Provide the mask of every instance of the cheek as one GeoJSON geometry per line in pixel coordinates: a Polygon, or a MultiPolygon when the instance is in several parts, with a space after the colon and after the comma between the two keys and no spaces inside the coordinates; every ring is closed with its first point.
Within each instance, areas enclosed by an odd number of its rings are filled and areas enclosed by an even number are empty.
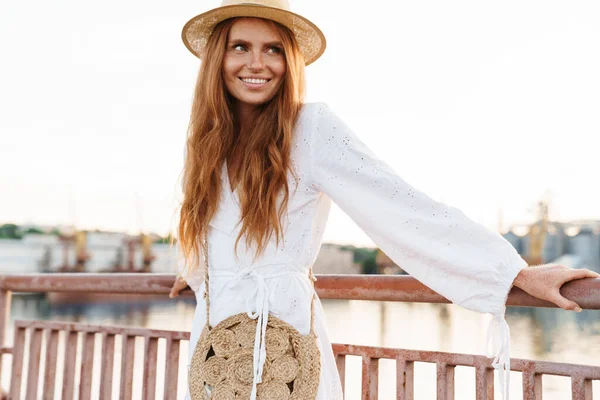
{"type": "Polygon", "coordinates": [[[285,75],[286,71],[286,65],[285,61],[281,61],[281,62],[276,63],[272,66],[272,70],[275,75],[280,79],[285,75]]]}
{"type": "Polygon", "coordinates": [[[232,59],[227,57],[225,57],[222,64],[222,69],[225,80],[229,80],[236,77],[239,69],[238,63],[239,65],[239,63],[232,59]]]}

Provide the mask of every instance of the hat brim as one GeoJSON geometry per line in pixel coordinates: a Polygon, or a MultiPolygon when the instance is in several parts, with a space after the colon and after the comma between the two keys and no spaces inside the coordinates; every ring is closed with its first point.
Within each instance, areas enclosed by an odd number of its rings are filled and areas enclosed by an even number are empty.
{"type": "Polygon", "coordinates": [[[182,29],[182,39],[185,45],[192,54],[201,59],[209,37],[217,24],[227,19],[238,17],[251,17],[268,19],[279,23],[290,29],[294,34],[307,65],[318,59],[326,49],[326,39],[321,30],[313,23],[307,19],[290,11],[261,5],[245,4],[239,5],[222,6],[196,16],[189,20],[182,29]]]}

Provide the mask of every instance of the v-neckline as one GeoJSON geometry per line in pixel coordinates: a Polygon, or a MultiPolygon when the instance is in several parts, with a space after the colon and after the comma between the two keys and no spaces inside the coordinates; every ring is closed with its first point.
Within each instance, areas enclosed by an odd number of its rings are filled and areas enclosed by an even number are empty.
{"type": "Polygon", "coordinates": [[[225,182],[226,190],[228,194],[234,202],[238,207],[240,206],[237,194],[237,189],[233,189],[230,181],[228,168],[226,160],[223,164],[222,170],[222,174],[224,174],[224,178],[225,182]]]}

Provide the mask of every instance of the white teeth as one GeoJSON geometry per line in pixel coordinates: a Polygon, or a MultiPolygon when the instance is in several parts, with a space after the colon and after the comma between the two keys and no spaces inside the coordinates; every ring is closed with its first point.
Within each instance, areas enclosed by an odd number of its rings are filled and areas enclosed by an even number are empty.
{"type": "Polygon", "coordinates": [[[242,82],[243,81],[247,83],[258,84],[263,84],[267,82],[267,80],[265,79],[260,79],[246,78],[242,78],[242,82]]]}

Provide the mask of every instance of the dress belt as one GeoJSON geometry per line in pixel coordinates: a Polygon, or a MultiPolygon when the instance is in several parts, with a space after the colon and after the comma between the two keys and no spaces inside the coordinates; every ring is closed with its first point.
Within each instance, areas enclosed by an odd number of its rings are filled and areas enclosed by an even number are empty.
{"type": "Polygon", "coordinates": [[[309,278],[308,272],[304,272],[296,270],[290,270],[267,272],[258,272],[256,267],[249,267],[236,272],[232,272],[224,270],[209,271],[212,278],[227,278],[228,280],[219,292],[228,287],[233,288],[246,279],[250,279],[254,281],[254,286],[255,290],[250,298],[246,299],[246,308],[248,317],[252,319],[257,319],[257,325],[254,344],[253,365],[253,382],[250,400],[256,400],[256,396],[257,384],[262,382],[262,377],[263,369],[266,358],[266,347],[265,340],[269,311],[269,290],[266,281],[274,278],[296,276],[302,278],[309,278]],[[254,306],[252,303],[252,298],[254,298],[254,306]]]}

